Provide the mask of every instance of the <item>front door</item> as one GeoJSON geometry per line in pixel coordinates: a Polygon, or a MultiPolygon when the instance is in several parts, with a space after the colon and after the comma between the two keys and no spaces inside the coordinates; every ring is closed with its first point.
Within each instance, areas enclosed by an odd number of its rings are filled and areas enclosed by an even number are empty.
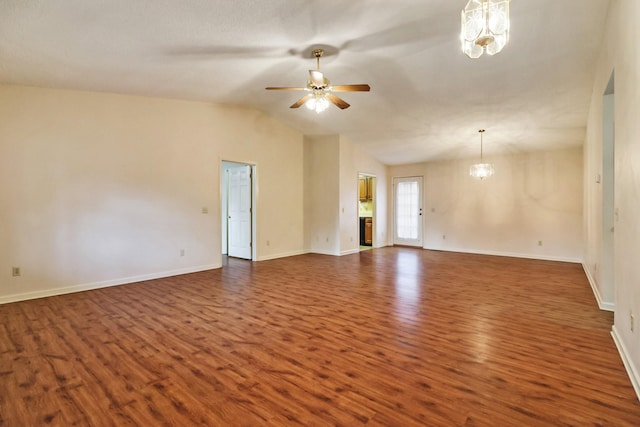
{"type": "Polygon", "coordinates": [[[422,232],[423,224],[422,219],[423,177],[406,177],[404,178],[394,178],[394,244],[422,247],[422,232]]]}
{"type": "Polygon", "coordinates": [[[241,166],[229,169],[228,182],[228,255],[234,257],[246,259],[252,259],[252,226],[251,203],[252,198],[251,189],[251,165],[241,165],[241,166]]]}

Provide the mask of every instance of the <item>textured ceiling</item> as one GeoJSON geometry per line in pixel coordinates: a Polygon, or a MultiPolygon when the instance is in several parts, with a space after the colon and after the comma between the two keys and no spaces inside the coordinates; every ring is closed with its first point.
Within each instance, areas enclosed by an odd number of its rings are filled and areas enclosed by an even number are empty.
{"type": "Polygon", "coordinates": [[[1,0],[0,5],[0,83],[124,93],[245,105],[260,109],[307,134],[343,134],[385,164],[398,164],[478,155],[478,128],[485,128],[485,154],[559,148],[582,144],[593,80],[593,67],[601,41],[609,0],[511,0],[511,41],[499,55],[472,60],[461,54],[459,43],[460,12],[467,0],[321,0],[27,0],[1,0]],[[328,52],[320,66],[333,84],[369,83],[372,92],[342,94],[351,107],[342,111],[332,107],[321,115],[304,109],[288,109],[303,93],[263,90],[267,86],[303,86],[316,63],[309,52],[318,45],[328,52]]]}

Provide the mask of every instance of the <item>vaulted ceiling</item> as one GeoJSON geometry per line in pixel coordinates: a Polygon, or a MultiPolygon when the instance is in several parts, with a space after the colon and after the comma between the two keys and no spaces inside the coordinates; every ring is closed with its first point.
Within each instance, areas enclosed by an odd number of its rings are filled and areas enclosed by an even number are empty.
{"type": "Polygon", "coordinates": [[[268,0],[91,0],[3,0],[0,4],[0,83],[99,91],[196,100],[253,107],[271,115],[306,134],[342,134],[387,165],[478,155],[478,128],[485,128],[485,151],[486,155],[582,145],[592,88],[593,70],[603,33],[609,0],[511,0],[511,41],[500,54],[470,60],[460,51],[460,12],[467,0],[268,0]],[[305,86],[309,70],[316,67],[310,51],[319,46],[327,51],[321,63],[324,74],[335,84],[369,83],[372,92],[341,94],[352,106],[344,111],[334,107],[320,114],[304,109],[288,109],[303,93],[263,90],[267,86],[305,86]]]}

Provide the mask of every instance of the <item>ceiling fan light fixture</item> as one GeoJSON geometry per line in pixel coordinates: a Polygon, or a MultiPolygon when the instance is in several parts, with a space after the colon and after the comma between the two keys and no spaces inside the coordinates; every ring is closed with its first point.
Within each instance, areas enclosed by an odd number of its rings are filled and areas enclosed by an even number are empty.
{"type": "Polygon", "coordinates": [[[461,12],[461,37],[462,51],[468,56],[474,59],[478,58],[485,52],[491,56],[500,52],[508,42],[510,25],[509,16],[509,0],[469,0],[466,6],[461,12]]]}
{"type": "Polygon", "coordinates": [[[469,172],[471,177],[481,180],[490,177],[494,175],[494,169],[492,164],[483,162],[483,133],[485,132],[484,128],[479,130],[481,140],[480,153],[480,162],[470,166],[470,170],[469,172]]]}
{"type": "Polygon", "coordinates": [[[324,93],[315,93],[313,97],[306,101],[305,106],[310,110],[314,111],[319,114],[324,111],[328,108],[330,104],[324,93]]]}

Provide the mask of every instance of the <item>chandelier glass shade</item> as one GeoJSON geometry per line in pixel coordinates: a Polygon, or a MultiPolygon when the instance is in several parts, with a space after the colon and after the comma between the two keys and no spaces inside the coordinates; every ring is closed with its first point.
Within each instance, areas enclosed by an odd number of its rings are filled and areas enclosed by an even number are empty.
{"type": "Polygon", "coordinates": [[[500,52],[508,42],[510,22],[509,21],[509,0],[469,0],[466,6],[461,12],[461,35],[462,51],[471,58],[478,58],[485,52],[490,55],[493,55],[500,52]]]}
{"type": "Polygon", "coordinates": [[[492,164],[483,162],[483,133],[485,132],[484,128],[479,130],[481,140],[480,155],[480,162],[475,164],[471,165],[469,173],[471,177],[481,180],[490,177],[494,175],[494,169],[492,164]]]}
{"type": "Polygon", "coordinates": [[[490,177],[494,174],[494,169],[492,164],[486,163],[479,163],[477,164],[471,165],[470,170],[470,176],[481,180],[485,178],[490,177]]]}

